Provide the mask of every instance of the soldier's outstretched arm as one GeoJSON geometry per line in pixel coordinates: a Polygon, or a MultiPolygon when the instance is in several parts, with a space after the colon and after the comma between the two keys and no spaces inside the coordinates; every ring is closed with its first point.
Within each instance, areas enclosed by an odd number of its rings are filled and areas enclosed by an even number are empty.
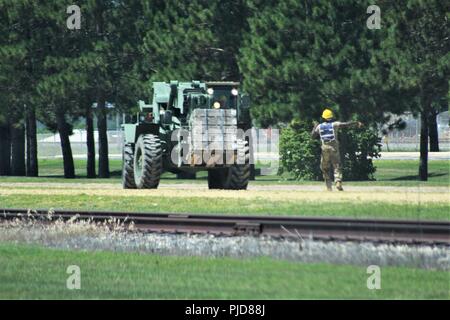
{"type": "Polygon", "coordinates": [[[364,124],[358,121],[350,121],[348,122],[335,122],[335,126],[338,128],[342,128],[355,127],[361,128],[363,125],[364,124]]]}

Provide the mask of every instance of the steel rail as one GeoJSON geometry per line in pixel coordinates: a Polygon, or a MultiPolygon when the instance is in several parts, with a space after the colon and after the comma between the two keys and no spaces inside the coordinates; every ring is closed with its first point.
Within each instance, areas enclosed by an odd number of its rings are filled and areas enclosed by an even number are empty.
{"type": "Polygon", "coordinates": [[[101,211],[55,210],[0,209],[0,219],[8,219],[27,218],[48,221],[59,219],[65,220],[74,219],[89,219],[95,222],[108,222],[112,220],[126,224],[133,222],[136,229],[149,232],[172,233],[203,233],[232,236],[239,235],[264,235],[277,237],[322,240],[384,242],[393,243],[416,244],[450,245],[450,221],[418,220],[367,219],[345,218],[309,217],[275,216],[255,216],[170,213],[107,212],[101,211]]]}

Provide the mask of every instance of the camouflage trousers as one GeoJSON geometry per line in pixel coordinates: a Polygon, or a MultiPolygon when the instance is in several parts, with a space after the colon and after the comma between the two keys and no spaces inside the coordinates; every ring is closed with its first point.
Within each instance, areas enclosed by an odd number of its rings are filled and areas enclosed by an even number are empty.
{"type": "Polygon", "coordinates": [[[333,180],[333,174],[334,176],[334,182],[342,181],[342,171],[340,157],[339,149],[333,146],[322,145],[321,165],[320,165],[324,180],[328,184],[333,180]],[[331,176],[331,168],[333,173],[331,176]]]}

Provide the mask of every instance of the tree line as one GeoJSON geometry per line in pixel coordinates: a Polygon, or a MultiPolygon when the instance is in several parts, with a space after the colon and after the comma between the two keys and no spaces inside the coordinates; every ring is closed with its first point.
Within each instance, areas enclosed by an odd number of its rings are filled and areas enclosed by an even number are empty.
{"type": "Polygon", "coordinates": [[[367,26],[369,1],[285,0],[199,0],[183,1],[177,0],[77,1],[81,14],[80,29],[67,28],[67,2],[60,0],[33,1],[27,0],[0,0],[0,175],[19,175],[38,176],[36,120],[60,135],[65,178],[76,177],[69,138],[74,120],[85,117],[87,134],[87,177],[109,177],[106,102],[113,103],[121,112],[131,112],[140,98],[148,100],[151,81],[186,80],[239,80],[252,98],[252,114],[256,125],[265,126],[282,126],[296,119],[308,122],[319,118],[323,107],[332,108],[341,120],[358,119],[370,125],[389,122],[385,117],[387,112],[398,114],[408,111],[421,116],[421,159],[419,174],[423,181],[427,178],[427,151],[438,149],[436,114],[448,107],[449,92],[450,50],[448,11],[450,6],[446,1],[430,0],[377,1],[380,11],[380,29],[374,29],[367,26]],[[94,142],[94,111],[99,132],[98,151],[94,142]],[[95,160],[96,152],[99,157],[97,169],[95,160]]]}

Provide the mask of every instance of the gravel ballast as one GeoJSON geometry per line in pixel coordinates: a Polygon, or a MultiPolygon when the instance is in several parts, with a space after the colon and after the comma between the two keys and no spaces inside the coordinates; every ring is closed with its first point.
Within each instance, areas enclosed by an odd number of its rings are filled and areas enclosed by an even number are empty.
{"type": "Polygon", "coordinates": [[[42,245],[46,247],[62,249],[101,250],[121,252],[135,252],[168,255],[245,258],[264,257],[310,263],[318,263],[349,264],[366,266],[370,265],[387,266],[403,266],[430,269],[450,270],[450,248],[443,246],[415,246],[348,242],[332,242],[314,241],[307,239],[276,239],[268,237],[254,237],[248,236],[228,237],[208,235],[170,234],[144,233],[138,232],[113,222],[106,225],[101,225],[86,221],[68,222],[58,221],[48,224],[32,221],[17,220],[0,223],[0,241],[24,244],[42,245]]]}

